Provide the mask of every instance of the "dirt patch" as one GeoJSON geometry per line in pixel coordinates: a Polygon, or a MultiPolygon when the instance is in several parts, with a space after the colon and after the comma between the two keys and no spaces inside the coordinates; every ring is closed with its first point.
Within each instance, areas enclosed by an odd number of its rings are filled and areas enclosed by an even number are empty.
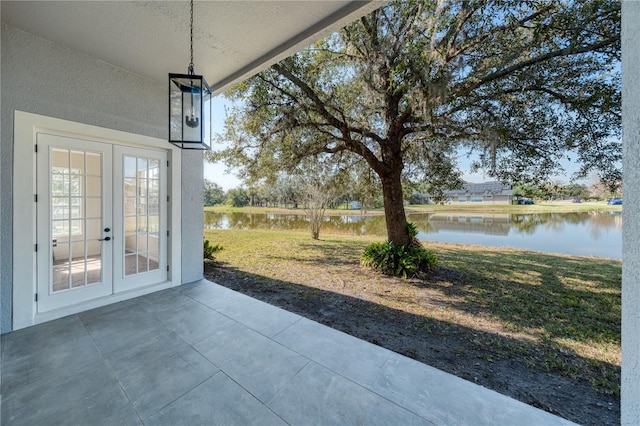
{"type": "MultiPolygon", "coordinates": [[[[478,324],[457,324],[453,321],[441,320],[394,307],[394,301],[399,305],[406,299],[417,300],[422,308],[428,310],[443,310],[442,318],[446,318],[446,306],[456,299],[460,291],[455,284],[465,279],[460,272],[441,268],[433,277],[425,280],[404,280],[372,275],[356,265],[342,264],[339,270],[327,270],[327,274],[314,276],[312,287],[249,273],[224,265],[207,268],[205,275],[208,279],[226,287],[290,311],[396,352],[578,423],[588,425],[611,425],[620,423],[619,398],[614,395],[606,395],[596,392],[591,384],[579,377],[571,377],[554,370],[553,366],[542,370],[537,361],[545,357],[535,345],[523,343],[521,339],[511,338],[508,330],[491,330],[481,312],[472,313],[478,324]],[[448,301],[439,302],[445,287],[448,301]],[[386,302],[382,305],[379,298],[385,298],[386,302]]],[[[574,362],[573,355],[567,353],[563,363],[574,362]]]]}

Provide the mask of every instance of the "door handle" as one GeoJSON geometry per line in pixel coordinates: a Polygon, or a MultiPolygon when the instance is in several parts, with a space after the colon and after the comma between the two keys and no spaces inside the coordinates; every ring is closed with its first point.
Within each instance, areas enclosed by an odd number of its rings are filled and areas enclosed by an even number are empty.
{"type": "Polygon", "coordinates": [[[110,241],[111,239],[111,237],[104,237],[106,238],[98,239],[98,241],[110,241]]]}

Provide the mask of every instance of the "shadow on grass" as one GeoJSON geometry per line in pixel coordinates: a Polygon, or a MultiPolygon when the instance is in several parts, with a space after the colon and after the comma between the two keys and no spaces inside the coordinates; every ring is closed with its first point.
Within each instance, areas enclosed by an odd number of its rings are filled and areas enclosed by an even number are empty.
{"type": "MultiPolygon", "coordinates": [[[[358,298],[246,272],[223,264],[223,269],[208,273],[206,277],[217,283],[389,349],[581,424],[618,424],[620,420],[619,401],[615,395],[595,392],[598,385],[591,378],[601,376],[619,382],[620,368],[612,364],[581,358],[570,350],[552,351],[533,342],[511,338],[498,334],[406,312],[358,298]],[[591,377],[576,376],[566,367],[578,363],[592,372],[591,377]]],[[[439,290],[461,293],[475,309],[492,314],[523,327],[546,326],[544,320],[535,319],[526,306],[545,303],[545,297],[552,297],[561,290],[570,291],[561,281],[553,265],[532,263],[528,268],[544,277],[539,292],[530,293],[511,288],[521,284],[497,279],[493,282],[482,271],[486,268],[499,270],[502,266],[514,267],[515,258],[488,255],[478,258],[472,271],[442,270],[445,276],[458,274],[459,282],[439,290]],[[525,306],[501,311],[503,304],[525,306]],[[476,285],[478,280],[488,281],[482,285],[476,285]],[[530,302],[532,297],[541,299],[530,302]]],[[[352,263],[344,253],[339,256],[335,246],[331,244],[323,248],[329,252],[328,258],[314,260],[319,263],[329,260],[352,263]]],[[[449,264],[448,258],[464,255],[452,249],[443,254],[443,263],[449,264]]],[[[428,281],[413,280],[414,285],[437,286],[438,280],[428,281]]],[[[567,318],[566,324],[573,327],[580,319],[567,318]]],[[[584,296],[585,291],[578,291],[571,296],[576,298],[584,296]]],[[[315,262],[305,257],[304,262],[315,262]]]]}
{"type": "Polygon", "coordinates": [[[275,260],[282,260],[298,262],[302,264],[318,265],[329,264],[338,266],[341,265],[352,265],[355,259],[359,259],[363,250],[366,245],[355,245],[350,241],[331,240],[330,242],[325,242],[321,240],[316,240],[313,244],[305,243],[298,243],[298,247],[303,251],[307,253],[312,252],[315,256],[305,256],[294,253],[287,254],[286,258],[276,255],[267,255],[266,257],[275,260]]]}
{"type": "Polygon", "coordinates": [[[561,257],[522,251],[499,253],[463,250],[452,248],[447,251],[439,251],[443,264],[463,274],[463,279],[454,281],[455,285],[441,290],[462,296],[463,300],[456,307],[462,310],[473,310],[496,318],[516,331],[538,331],[545,339],[568,339],[585,344],[599,343],[619,345],[621,337],[621,270],[619,262],[606,263],[601,259],[561,257]]]}
{"type": "MultiPolygon", "coordinates": [[[[621,335],[621,268],[618,260],[607,263],[601,259],[582,257],[564,257],[526,251],[495,251],[460,249],[454,245],[438,246],[437,253],[441,263],[439,273],[425,279],[415,279],[403,281],[422,288],[430,288],[457,299],[458,303],[448,301],[448,306],[464,311],[497,319],[512,331],[529,333],[545,339],[566,339],[587,345],[594,343],[620,345],[621,335]]],[[[284,258],[271,254],[272,259],[324,267],[328,264],[337,266],[355,264],[363,249],[355,244],[331,241],[330,243],[300,244],[300,249],[313,250],[314,256],[299,256],[292,254],[284,258]]]]}

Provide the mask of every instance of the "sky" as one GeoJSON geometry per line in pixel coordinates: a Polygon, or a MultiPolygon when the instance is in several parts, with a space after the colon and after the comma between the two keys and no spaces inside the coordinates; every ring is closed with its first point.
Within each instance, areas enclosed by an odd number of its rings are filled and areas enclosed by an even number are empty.
{"type": "MultiPolygon", "coordinates": [[[[225,191],[242,186],[242,181],[237,178],[232,172],[227,172],[225,163],[210,163],[205,160],[204,167],[204,178],[221,186],[225,191]]],[[[224,129],[225,107],[230,108],[232,103],[225,99],[222,94],[213,98],[213,133],[222,133],[224,129]]],[[[468,182],[479,183],[492,180],[481,172],[477,173],[469,173],[470,162],[463,153],[459,157],[459,165],[460,169],[463,173],[463,180],[468,182]]],[[[559,180],[565,183],[569,183],[571,174],[578,169],[577,165],[567,162],[564,166],[567,171],[565,176],[556,176],[551,180],[559,180]]]]}
{"type": "MultiPolygon", "coordinates": [[[[210,163],[206,161],[204,163],[204,178],[221,186],[226,191],[235,188],[242,186],[242,182],[231,173],[226,172],[226,166],[222,162],[214,163],[210,163]]],[[[224,129],[225,111],[225,106],[229,108],[231,103],[222,96],[224,95],[219,95],[213,98],[213,133],[222,133],[224,129]]],[[[214,144],[214,150],[216,147],[214,144]]]]}

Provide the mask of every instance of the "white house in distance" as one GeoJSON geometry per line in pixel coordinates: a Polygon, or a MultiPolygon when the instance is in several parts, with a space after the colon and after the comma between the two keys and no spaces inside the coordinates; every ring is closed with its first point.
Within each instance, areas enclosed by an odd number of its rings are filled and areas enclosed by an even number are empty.
{"type": "MultiPolygon", "coordinates": [[[[0,238],[0,332],[4,333],[62,316],[202,278],[203,160],[199,151],[182,151],[168,143],[168,73],[186,73],[189,60],[189,16],[188,1],[77,1],[4,1],[0,2],[1,29],[0,238]],[[130,194],[132,185],[145,191],[130,194]]],[[[194,71],[205,76],[217,94],[383,4],[382,2],[344,1],[195,2],[194,71]]],[[[640,202],[640,1],[622,1],[623,35],[624,212],[622,390],[622,424],[640,424],[640,202]]]]}
{"type": "MultiPolygon", "coordinates": [[[[511,204],[513,197],[512,185],[506,184],[495,181],[490,182],[478,183],[464,183],[461,189],[452,189],[444,190],[443,193],[446,203],[455,204],[464,204],[468,203],[477,204],[511,204]]],[[[421,204],[429,204],[433,203],[429,194],[414,194],[411,198],[421,204]]]]}

